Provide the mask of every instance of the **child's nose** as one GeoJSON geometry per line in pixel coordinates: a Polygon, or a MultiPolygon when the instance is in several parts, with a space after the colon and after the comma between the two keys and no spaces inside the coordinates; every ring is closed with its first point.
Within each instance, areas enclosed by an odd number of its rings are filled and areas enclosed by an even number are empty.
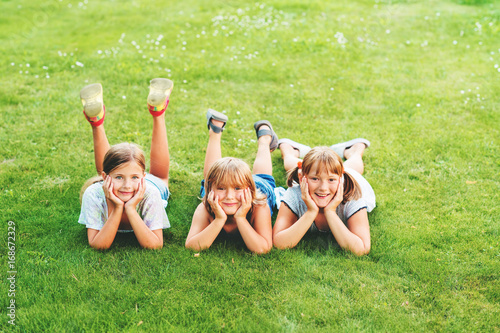
{"type": "Polygon", "coordinates": [[[234,198],[235,194],[234,190],[230,189],[228,189],[226,193],[226,197],[231,199],[234,198]]]}

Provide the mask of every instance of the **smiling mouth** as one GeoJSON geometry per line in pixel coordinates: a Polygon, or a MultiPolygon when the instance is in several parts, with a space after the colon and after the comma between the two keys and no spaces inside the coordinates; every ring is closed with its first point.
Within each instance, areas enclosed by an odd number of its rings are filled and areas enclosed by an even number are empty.
{"type": "Polygon", "coordinates": [[[316,196],[322,199],[323,199],[329,196],[329,194],[322,195],[318,194],[316,194],[316,196]]]}
{"type": "Polygon", "coordinates": [[[120,192],[120,194],[125,196],[130,195],[134,194],[132,193],[134,192],[120,192]]]}

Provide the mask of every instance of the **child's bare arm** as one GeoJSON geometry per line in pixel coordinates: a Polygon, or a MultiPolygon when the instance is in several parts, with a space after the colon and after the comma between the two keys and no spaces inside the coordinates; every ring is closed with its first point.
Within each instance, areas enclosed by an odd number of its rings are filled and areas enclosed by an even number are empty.
{"type": "Polygon", "coordinates": [[[163,233],[162,229],[150,230],[143,220],[137,212],[135,207],[126,207],[126,213],[135,235],[139,243],[143,248],[150,249],[159,249],[163,247],[163,233]]]}
{"type": "Polygon", "coordinates": [[[272,227],[270,210],[268,205],[254,206],[252,218],[253,220],[253,227],[248,221],[245,216],[235,216],[235,220],[239,231],[248,249],[255,253],[264,254],[270,251],[272,247],[272,227]]]}
{"type": "Polygon", "coordinates": [[[340,247],[350,251],[359,256],[368,254],[370,250],[371,245],[368,216],[366,209],[361,209],[349,218],[347,222],[348,226],[346,227],[344,223],[340,219],[335,212],[324,212],[331,231],[340,247]]]}
{"type": "Polygon", "coordinates": [[[185,247],[190,249],[197,250],[197,251],[206,249],[210,247],[221,231],[227,219],[219,218],[215,218],[211,223],[210,220],[211,217],[203,203],[200,203],[197,208],[193,216],[191,227],[186,240],[185,247]]]}
{"type": "Polygon", "coordinates": [[[295,247],[307,232],[319,212],[312,210],[308,210],[298,220],[297,217],[286,204],[282,203],[279,210],[273,230],[273,241],[275,247],[282,249],[295,247]]]}
{"type": "Polygon", "coordinates": [[[99,230],[88,228],[87,230],[89,245],[93,248],[101,250],[108,249],[112,244],[116,235],[119,226],[121,221],[121,217],[123,212],[123,206],[115,205],[110,214],[107,220],[101,230],[99,230]]]}

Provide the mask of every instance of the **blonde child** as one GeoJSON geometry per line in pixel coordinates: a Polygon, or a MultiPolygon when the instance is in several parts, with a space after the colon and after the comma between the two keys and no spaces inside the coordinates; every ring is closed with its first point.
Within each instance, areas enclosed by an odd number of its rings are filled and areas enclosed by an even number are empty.
{"type": "Polygon", "coordinates": [[[363,176],[364,166],[362,157],[365,149],[370,145],[369,141],[362,139],[358,139],[328,147],[319,147],[311,148],[288,139],[282,139],[279,144],[288,178],[288,188],[282,200],[273,230],[273,241],[275,246],[279,248],[294,248],[308,230],[314,231],[331,232],[341,247],[358,255],[368,254],[370,250],[370,238],[369,223],[367,214],[375,207],[375,195],[373,189],[363,176]],[[347,159],[343,164],[341,156],[347,159]]]}
{"type": "Polygon", "coordinates": [[[112,244],[117,232],[133,232],[142,247],[152,249],[163,248],[163,229],[170,227],[169,221],[165,211],[169,195],[168,182],[170,161],[165,121],[165,112],[174,83],[167,79],[158,78],[151,81],[148,99],[148,108],[153,118],[150,164],[150,173],[145,173],[145,159],[143,151],[136,145],[128,143],[121,143],[110,147],[104,128],[105,107],[103,103],[102,85],[98,83],[89,85],[81,90],[80,95],[84,108],[84,115],[92,126],[95,164],[99,176],[89,179],[82,189],[82,206],[78,223],[86,225],[89,245],[97,249],[108,249],[112,244]]]}
{"type": "Polygon", "coordinates": [[[271,152],[277,147],[278,139],[269,121],[260,121],[254,124],[258,140],[258,151],[251,171],[249,166],[242,160],[230,157],[222,158],[221,149],[221,135],[227,120],[225,114],[209,109],[207,113],[207,124],[209,131],[209,137],[204,166],[204,177],[200,194],[203,200],[198,206],[192,218],[192,224],[184,246],[197,251],[209,248],[220,233],[235,234],[239,233],[247,247],[252,252],[261,254],[266,253],[272,248],[272,231],[271,216],[275,200],[274,188],[276,187],[272,172],[271,152]]]}

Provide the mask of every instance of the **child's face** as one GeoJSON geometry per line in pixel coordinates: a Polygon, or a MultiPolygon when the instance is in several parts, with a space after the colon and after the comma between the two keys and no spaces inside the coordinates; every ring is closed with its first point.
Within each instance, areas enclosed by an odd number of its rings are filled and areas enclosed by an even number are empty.
{"type": "Polygon", "coordinates": [[[237,185],[231,185],[222,184],[213,187],[212,190],[217,198],[218,196],[218,201],[221,207],[227,215],[234,215],[239,208],[240,207],[244,189],[244,187],[240,187],[237,185]]]}
{"type": "Polygon", "coordinates": [[[317,170],[317,163],[311,169],[308,175],[306,176],[310,195],[313,200],[319,208],[324,208],[331,202],[335,195],[339,184],[340,176],[334,173],[329,172],[324,169],[318,173],[317,170]]]}
{"type": "Polygon", "coordinates": [[[135,194],[138,188],[139,184],[141,180],[145,175],[143,169],[134,161],[132,161],[122,165],[111,172],[107,175],[111,177],[111,181],[113,185],[113,192],[118,198],[124,202],[126,202],[132,198],[135,194]]]}

